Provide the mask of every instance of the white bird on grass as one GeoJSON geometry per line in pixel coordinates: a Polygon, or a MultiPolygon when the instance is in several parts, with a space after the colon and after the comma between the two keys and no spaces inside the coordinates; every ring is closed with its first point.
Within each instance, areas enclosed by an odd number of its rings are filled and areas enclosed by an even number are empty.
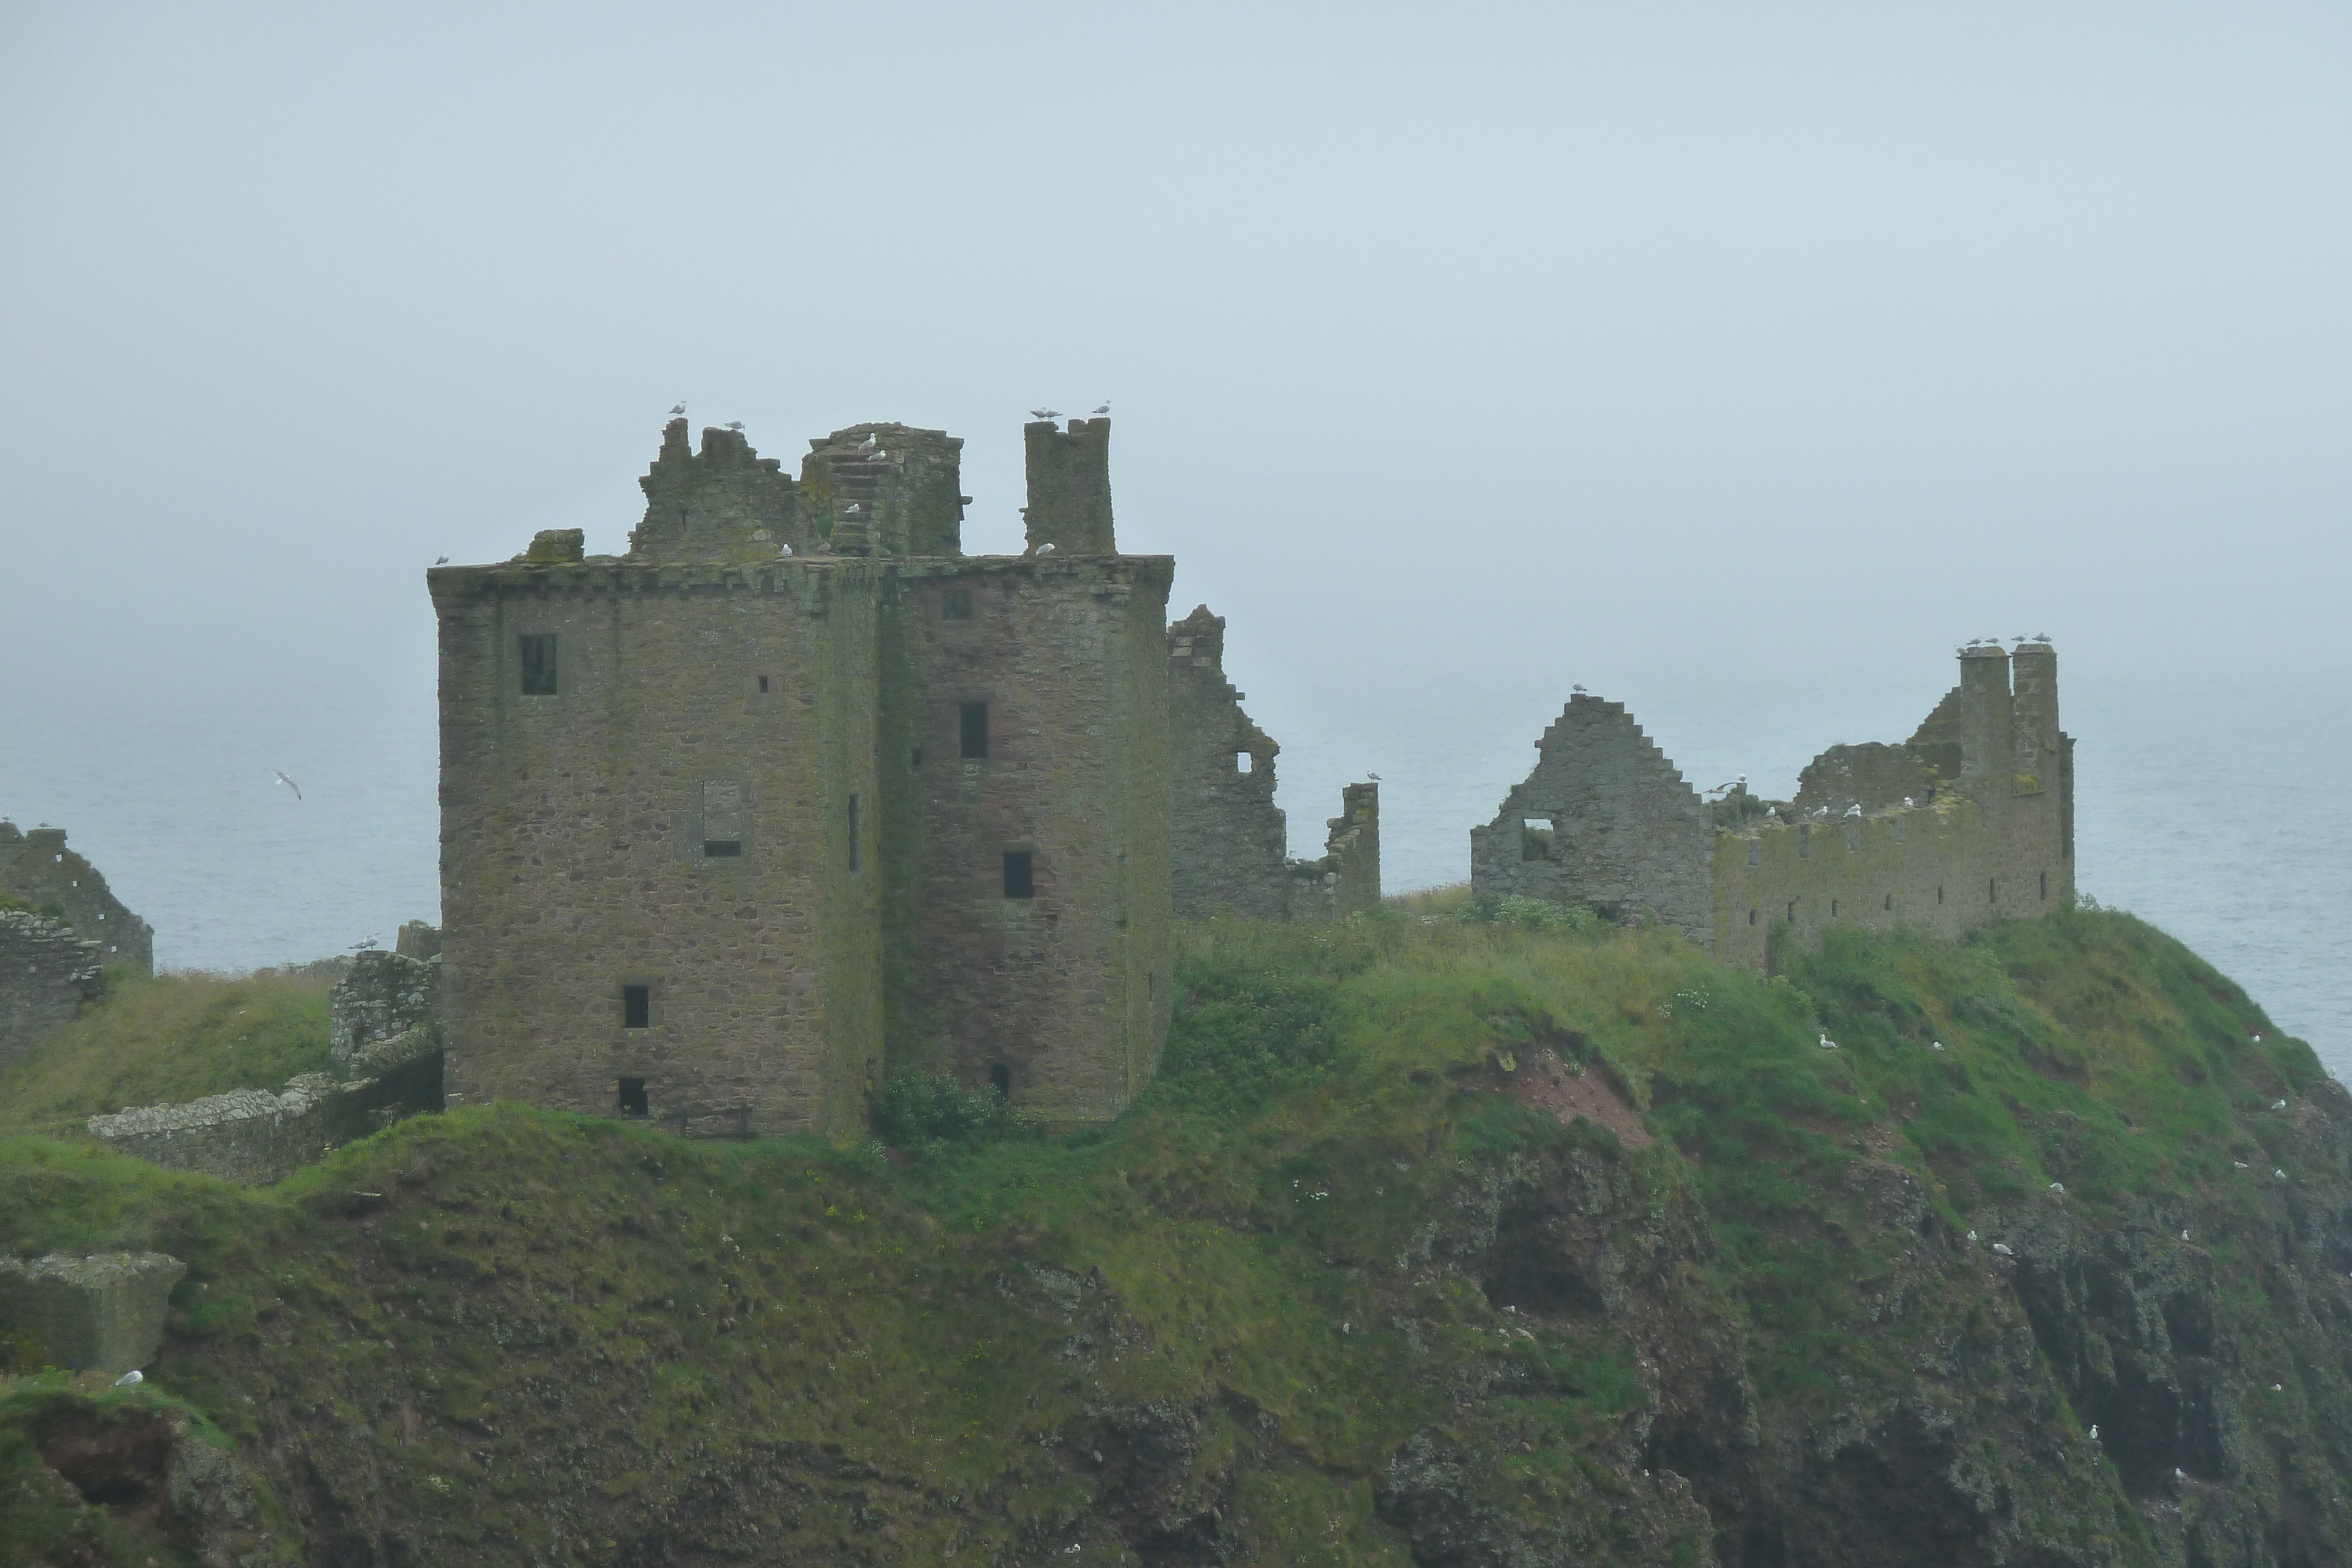
{"type": "Polygon", "coordinates": [[[2273,1112],[2285,1110],[2287,1104],[2287,1101],[2283,1098],[2274,1103],[2272,1108],[2273,1112]]]}
{"type": "Polygon", "coordinates": [[[1996,1253],[2004,1256],[2013,1256],[2012,1249],[2005,1244],[1993,1242],[1991,1249],[1996,1253]]]}
{"type": "Polygon", "coordinates": [[[2099,1426],[2095,1423],[2090,1426],[2087,1435],[2090,1440],[2096,1442],[2099,1437],[2099,1426]]]}
{"type": "Polygon", "coordinates": [[[2053,1181],[2049,1186],[2049,1190],[2062,1194],[2065,1191],[2062,1182],[2053,1181]]]}
{"type": "Polygon", "coordinates": [[[1851,804],[1843,814],[1844,818],[1858,818],[1864,815],[1863,810],[1858,802],[1851,804]]]}
{"type": "Polygon", "coordinates": [[[137,1386],[144,1381],[142,1371],[133,1368],[114,1381],[113,1386],[120,1387],[137,1386]]]}
{"type": "Polygon", "coordinates": [[[280,770],[272,768],[268,769],[274,774],[277,780],[293,791],[298,800],[303,798],[298,783],[280,770]]]}
{"type": "Polygon", "coordinates": [[[1822,1049],[1830,1050],[1838,1050],[1836,1043],[1828,1037],[1824,1031],[1819,1035],[1819,1044],[1822,1049]]]}
{"type": "Polygon", "coordinates": [[[1947,1049],[1941,1041],[1933,1041],[1931,1047],[1932,1049],[1938,1051],[1942,1051],[1947,1049]]]}

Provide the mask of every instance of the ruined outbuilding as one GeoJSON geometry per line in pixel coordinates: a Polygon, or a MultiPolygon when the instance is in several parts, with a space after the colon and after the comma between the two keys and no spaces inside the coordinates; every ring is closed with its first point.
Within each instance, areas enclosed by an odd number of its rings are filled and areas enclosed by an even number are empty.
{"type": "Polygon", "coordinates": [[[2059,728],[2055,650],[2042,641],[2021,642],[2013,653],[1986,643],[1959,650],[1960,681],[1905,743],[1832,747],[1804,769],[1793,800],[1762,800],[1737,784],[1710,803],[1689,785],[1620,704],[1579,693],[1538,741],[1538,768],[1508,794],[1496,820],[1471,831],[1474,890],[1589,905],[1611,919],[1649,921],[1680,929],[1722,961],[1761,969],[1780,943],[1812,943],[1829,924],[1959,936],[1995,918],[2033,915],[2070,906],[2074,898],[2073,740],[2059,728]]]}
{"type": "Polygon", "coordinates": [[[12,901],[68,924],[79,936],[96,945],[103,966],[124,966],[142,975],[152,971],[152,929],[115,896],[96,867],[68,845],[66,830],[44,826],[23,832],[12,822],[0,820],[0,907],[12,901]]]}
{"type": "Polygon", "coordinates": [[[1329,820],[1325,855],[1308,861],[1287,857],[1286,813],[1275,804],[1278,745],[1249,718],[1223,669],[1224,620],[1202,606],[1168,628],[1171,882],[1173,913],[1180,918],[1234,917],[1278,921],[1333,920],[1375,907],[1381,903],[1377,782],[1345,786],[1340,817],[1329,820]]]}

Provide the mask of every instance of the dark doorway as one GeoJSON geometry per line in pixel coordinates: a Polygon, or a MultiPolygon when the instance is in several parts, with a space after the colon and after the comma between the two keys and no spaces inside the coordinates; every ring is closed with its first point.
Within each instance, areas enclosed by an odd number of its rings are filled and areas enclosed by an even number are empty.
{"type": "Polygon", "coordinates": [[[623,1077],[618,1080],[617,1106],[619,1114],[625,1119],[644,1119],[649,1117],[649,1105],[645,1079],[641,1077],[623,1077]]]}
{"type": "Polygon", "coordinates": [[[624,1028],[638,1030],[650,1028],[650,987],[644,985],[630,985],[623,987],[624,1028]]]}

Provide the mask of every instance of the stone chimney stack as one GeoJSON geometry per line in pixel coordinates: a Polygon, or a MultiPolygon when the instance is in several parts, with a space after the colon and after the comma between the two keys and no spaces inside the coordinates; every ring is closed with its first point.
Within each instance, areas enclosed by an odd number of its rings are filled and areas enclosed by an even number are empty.
{"type": "Polygon", "coordinates": [[[1024,508],[1028,554],[1050,544],[1060,554],[1105,555],[1117,553],[1108,461],[1110,419],[1071,419],[1065,433],[1051,420],[1034,421],[1024,427],[1028,506],[1024,508]]]}

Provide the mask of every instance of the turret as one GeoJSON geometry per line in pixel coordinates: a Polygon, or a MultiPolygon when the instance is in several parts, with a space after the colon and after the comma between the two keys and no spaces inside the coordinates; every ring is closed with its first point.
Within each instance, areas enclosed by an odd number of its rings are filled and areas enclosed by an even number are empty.
{"type": "Polygon", "coordinates": [[[813,440],[803,466],[800,497],[824,541],[818,549],[843,555],[950,557],[961,556],[961,525],[968,498],[960,494],[960,454],[963,442],[942,432],[882,423],[854,425],[813,440]]]}
{"type": "Polygon", "coordinates": [[[2060,755],[2063,743],[2060,727],[2054,647],[2047,642],[2021,643],[2011,657],[2013,686],[2013,790],[2019,794],[2039,793],[2056,787],[2060,755]]]}
{"type": "Polygon", "coordinates": [[[1061,554],[1117,554],[1107,458],[1111,421],[1102,418],[1070,420],[1066,433],[1052,420],[1038,420],[1024,426],[1028,505],[1024,508],[1028,554],[1049,546],[1061,554]]]}

